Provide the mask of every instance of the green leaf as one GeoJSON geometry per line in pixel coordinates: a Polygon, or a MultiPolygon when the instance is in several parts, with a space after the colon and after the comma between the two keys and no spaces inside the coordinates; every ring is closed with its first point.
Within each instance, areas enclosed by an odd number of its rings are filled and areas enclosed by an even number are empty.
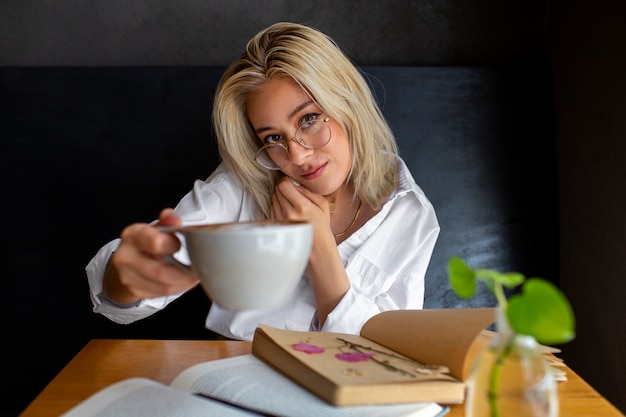
{"type": "Polygon", "coordinates": [[[550,345],[570,342],[575,336],[575,329],[574,316],[570,305],[566,298],[558,288],[548,281],[540,278],[531,278],[523,285],[521,293],[510,297],[507,309],[507,318],[511,327],[516,333],[533,336],[540,343],[550,345]]]}
{"type": "Polygon", "coordinates": [[[522,284],[526,277],[522,274],[514,272],[503,273],[495,270],[489,269],[476,269],[476,277],[486,283],[492,291],[496,284],[502,285],[509,288],[514,288],[522,284]]]}
{"type": "Polygon", "coordinates": [[[456,294],[460,297],[467,299],[473,297],[476,291],[476,276],[473,270],[458,257],[452,257],[449,261],[448,265],[449,279],[451,285],[456,294]]]}
{"type": "Polygon", "coordinates": [[[505,287],[510,288],[515,288],[523,283],[526,279],[524,275],[520,273],[514,272],[510,272],[508,273],[502,273],[498,278],[499,282],[501,282],[505,287]]]}

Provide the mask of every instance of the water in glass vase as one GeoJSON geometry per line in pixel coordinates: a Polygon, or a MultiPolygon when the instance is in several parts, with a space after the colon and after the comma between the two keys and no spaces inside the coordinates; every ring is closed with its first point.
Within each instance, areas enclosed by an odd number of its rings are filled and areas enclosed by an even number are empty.
{"type": "Polygon", "coordinates": [[[468,383],[466,403],[466,417],[508,417],[512,416],[529,417],[556,417],[558,413],[558,400],[555,379],[534,338],[527,336],[508,334],[504,337],[500,334],[491,346],[483,352],[476,362],[468,383]]]}

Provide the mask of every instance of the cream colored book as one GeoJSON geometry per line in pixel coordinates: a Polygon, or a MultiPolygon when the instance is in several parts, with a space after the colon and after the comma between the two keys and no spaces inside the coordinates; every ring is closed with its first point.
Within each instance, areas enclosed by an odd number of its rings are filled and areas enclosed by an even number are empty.
{"type": "Polygon", "coordinates": [[[180,417],[204,417],[208,416],[231,417],[257,416],[274,417],[440,417],[450,409],[433,402],[427,402],[339,407],[331,405],[285,377],[254,356],[248,355],[204,362],[191,366],[179,374],[169,386],[146,378],[133,378],[122,380],[99,391],[66,413],[61,417],[153,417],[157,416],[180,417]]]}
{"type": "Polygon", "coordinates": [[[359,335],[323,332],[304,332],[284,330],[260,324],[255,333],[252,349],[253,354],[300,385],[329,403],[337,406],[421,402],[434,402],[446,404],[463,403],[466,383],[474,359],[488,341],[479,335],[495,320],[495,310],[490,308],[475,309],[403,310],[383,312],[371,318],[363,327],[359,335]]]}

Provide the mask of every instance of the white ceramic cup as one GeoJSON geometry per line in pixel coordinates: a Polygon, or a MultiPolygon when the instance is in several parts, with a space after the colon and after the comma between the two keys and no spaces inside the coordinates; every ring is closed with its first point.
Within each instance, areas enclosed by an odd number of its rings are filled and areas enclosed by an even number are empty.
{"type": "Polygon", "coordinates": [[[166,228],[161,229],[180,233],[184,236],[191,264],[187,266],[179,263],[169,256],[166,259],[186,271],[195,274],[199,279],[201,285],[211,300],[222,308],[230,310],[245,310],[277,307],[285,303],[296,287],[308,262],[312,243],[312,225],[304,222],[260,222],[249,222],[166,228]]]}

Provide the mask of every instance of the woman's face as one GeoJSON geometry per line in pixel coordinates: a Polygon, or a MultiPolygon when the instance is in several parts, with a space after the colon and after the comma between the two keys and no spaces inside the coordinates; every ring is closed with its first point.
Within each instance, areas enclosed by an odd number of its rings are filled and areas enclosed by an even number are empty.
{"type": "MultiPolygon", "coordinates": [[[[246,109],[247,115],[258,138],[260,147],[282,137],[286,140],[293,138],[300,124],[318,115],[326,116],[297,83],[289,77],[270,79],[259,89],[249,94],[246,109]]],[[[331,132],[331,140],[324,146],[317,149],[307,149],[295,141],[288,142],[290,162],[281,172],[294,179],[315,193],[327,196],[333,194],[343,186],[351,168],[352,160],[348,137],[335,120],[331,116],[328,122],[331,132]]]]}

